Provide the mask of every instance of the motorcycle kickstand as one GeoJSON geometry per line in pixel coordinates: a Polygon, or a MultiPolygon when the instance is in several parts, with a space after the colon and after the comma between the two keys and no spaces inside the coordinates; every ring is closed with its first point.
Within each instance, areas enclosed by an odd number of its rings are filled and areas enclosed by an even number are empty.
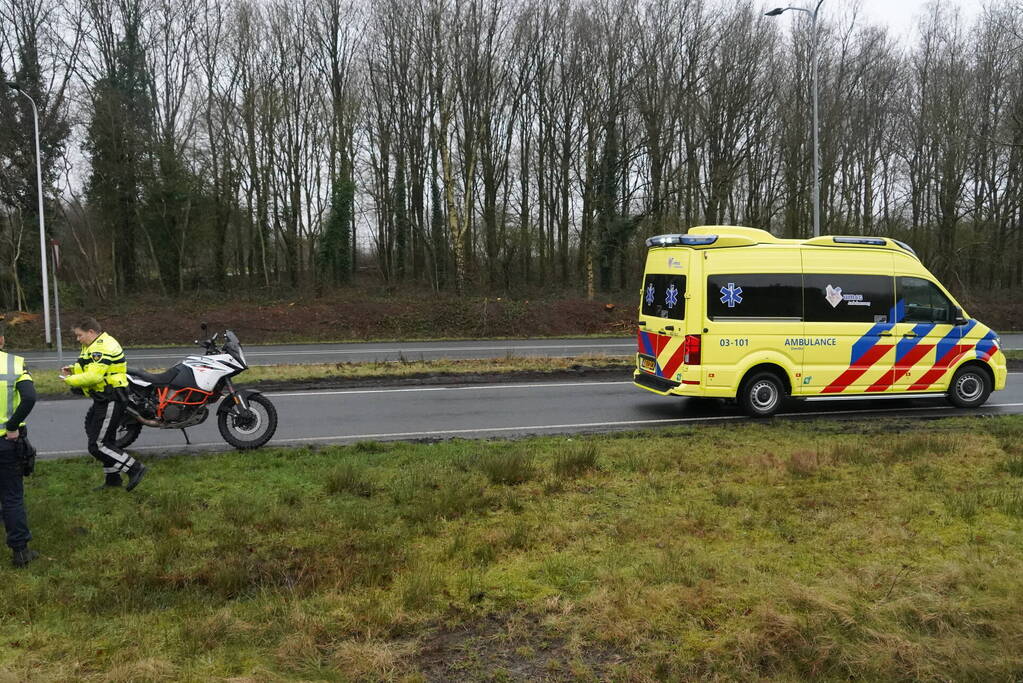
{"type": "Polygon", "coordinates": [[[191,443],[186,429],[182,428],[181,431],[184,436],[186,441],[186,445],[191,445],[191,443]]]}

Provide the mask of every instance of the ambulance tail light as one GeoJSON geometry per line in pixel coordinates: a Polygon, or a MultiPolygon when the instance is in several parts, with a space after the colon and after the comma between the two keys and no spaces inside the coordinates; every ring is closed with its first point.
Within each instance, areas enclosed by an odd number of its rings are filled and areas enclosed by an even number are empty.
{"type": "Polygon", "coordinates": [[[701,365],[701,335],[686,335],[684,339],[683,350],[683,365],[701,365]]]}

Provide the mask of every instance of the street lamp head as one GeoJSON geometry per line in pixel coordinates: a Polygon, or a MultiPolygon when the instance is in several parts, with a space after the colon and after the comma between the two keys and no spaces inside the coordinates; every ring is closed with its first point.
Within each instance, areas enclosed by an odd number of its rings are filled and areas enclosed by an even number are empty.
{"type": "Polygon", "coordinates": [[[771,17],[780,15],[789,8],[776,8],[765,13],[765,16],[771,16],[771,17]]]}

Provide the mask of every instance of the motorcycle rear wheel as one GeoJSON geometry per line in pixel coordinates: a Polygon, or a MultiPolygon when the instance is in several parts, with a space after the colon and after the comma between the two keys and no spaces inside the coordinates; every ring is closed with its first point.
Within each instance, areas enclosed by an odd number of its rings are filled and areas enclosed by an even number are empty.
{"type": "Polygon", "coordinates": [[[245,397],[250,409],[247,415],[239,415],[234,412],[236,408],[225,411],[218,411],[218,427],[222,437],[230,444],[241,451],[260,447],[269,441],[276,431],[278,420],[276,409],[270,400],[261,394],[255,393],[245,397]]]}

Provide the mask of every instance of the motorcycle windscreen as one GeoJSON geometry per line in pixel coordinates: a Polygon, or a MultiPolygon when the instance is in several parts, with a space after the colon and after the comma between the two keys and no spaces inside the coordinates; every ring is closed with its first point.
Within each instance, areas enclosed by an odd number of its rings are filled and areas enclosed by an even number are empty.
{"type": "Polygon", "coordinates": [[[247,363],[239,341],[234,332],[229,330],[225,334],[225,338],[224,351],[230,355],[242,365],[242,366],[247,367],[247,363]]]}

